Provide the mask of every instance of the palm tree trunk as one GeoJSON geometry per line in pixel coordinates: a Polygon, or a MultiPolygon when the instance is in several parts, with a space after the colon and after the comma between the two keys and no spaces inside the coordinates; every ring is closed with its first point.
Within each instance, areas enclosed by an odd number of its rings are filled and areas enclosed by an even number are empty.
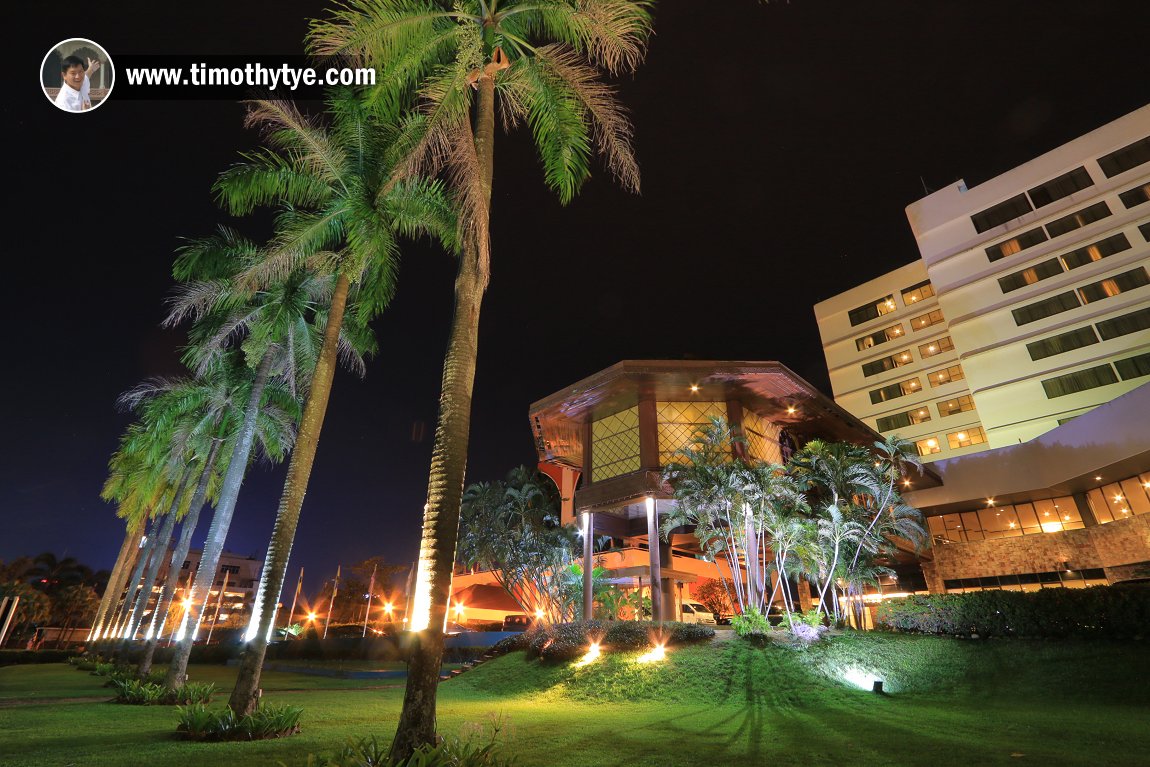
{"type": "Polygon", "coordinates": [[[211,475],[220,446],[220,440],[214,440],[200,477],[186,516],[183,522],[179,539],[170,559],[169,570],[158,598],[152,621],[153,630],[152,635],[147,641],[137,668],[137,675],[144,680],[150,672],[155,649],[162,631],[168,608],[174,595],[182,567],[182,563],[186,560],[194,531],[198,524],[198,518],[205,503],[211,475]]]}
{"type": "Polygon", "coordinates": [[[154,585],[163,557],[171,540],[177,514],[193,469],[190,464],[185,469],[173,497],[168,513],[152,546],[153,554],[144,573],[142,586],[128,618],[124,646],[134,638],[146,607],[151,598],[154,585]]]}
{"type": "Polygon", "coordinates": [[[100,602],[98,610],[88,637],[89,641],[99,641],[102,637],[103,622],[107,615],[114,600],[118,598],[120,592],[123,588],[127,571],[131,566],[130,561],[133,554],[138,550],[137,544],[143,531],[144,519],[133,524],[129,524],[126,529],[124,539],[100,602]]]}
{"type": "Polygon", "coordinates": [[[259,614],[255,636],[250,638],[241,662],[239,674],[228,705],[238,717],[250,713],[258,706],[260,676],[267,646],[299,521],[330,395],[337,361],[338,344],[344,316],[349,286],[348,275],[340,273],[335,284],[321,351],[311,383],[281,497],[255,604],[259,614]]]}
{"type": "Polygon", "coordinates": [[[115,640],[117,648],[119,646],[120,630],[123,626],[122,620],[126,617],[129,607],[134,601],[136,590],[147,562],[152,553],[155,535],[158,522],[154,520],[146,536],[146,541],[139,550],[132,573],[127,583],[123,599],[112,614],[107,627],[104,632],[105,638],[115,640]],[[109,636],[109,632],[114,632],[115,636],[109,636]]]}
{"type": "MultiPolygon", "coordinates": [[[[455,304],[450,337],[444,363],[438,419],[424,515],[419,568],[423,573],[417,578],[416,599],[424,595],[430,600],[428,627],[415,633],[402,710],[389,756],[392,761],[403,762],[421,745],[434,743],[436,728],[436,697],[444,645],[442,629],[449,601],[467,459],[472,396],[477,358],[478,329],[483,292],[488,278],[485,259],[487,221],[482,222],[466,236],[455,285],[455,304]]],[[[489,74],[479,79],[474,143],[486,202],[490,202],[493,170],[495,81],[489,74]]]]}
{"type": "Polygon", "coordinates": [[[245,407],[244,420],[221,489],[220,495],[209,530],[190,597],[193,601],[189,613],[189,627],[184,637],[177,646],[165,679],[165,687],[173,691],[186,683],[186,671],[195,635],[206,608],[211,588],[214,583],[224,545],[253,444],[262,397],[270,372],[273,354],[270,348],[264,355],[256,372],[248,402],[245,407]]]}

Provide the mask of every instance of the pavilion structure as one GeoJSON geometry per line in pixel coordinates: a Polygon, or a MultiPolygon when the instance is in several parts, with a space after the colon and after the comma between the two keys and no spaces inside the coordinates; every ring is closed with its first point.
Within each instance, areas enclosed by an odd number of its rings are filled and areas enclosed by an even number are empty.
{"type": "MultiPolygon", "coordinates": [[[[781,464],[811,438],[871,445],[881,437],[784,365],[771,361],[625,360],[592,375],[532,404],[529,413],[541,470],[555,481],[561,494],[563,522],[582,527],[585,562],[592,562],[595,535],[647,543],[648,563],[623,569],[625,575],[645,579],[651,594],[653,618],[673,621],[678,615],[677,587],[696,578],[675,568],[670,550],[694,545],[692,531],[677,529],[666,542],[659,536],[659,518],[674,505],[671,489],[663,480],[663,468],[674,460],[677,451],[690,445],[714,416],[725,420],[739,439],[732,442],[732,456],[781,464]]],[[[584,616],[591,616],[591,567],[584,567],[584,616]]]]}

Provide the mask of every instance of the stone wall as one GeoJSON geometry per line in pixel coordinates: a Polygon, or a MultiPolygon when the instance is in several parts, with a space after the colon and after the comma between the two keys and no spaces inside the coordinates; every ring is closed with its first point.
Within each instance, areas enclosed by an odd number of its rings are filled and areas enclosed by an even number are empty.
{"type": "Polygon", "coordinates": [[[933,562],[923,562],[923,568],[930,592],[942,592],[944,580],[1054,571],[1064,569],[1106,568],[1108,577],[1128,577],[1136,570],[1131,566],[1150,561],[1150,515],[1144,515],[1083,529],[1002,539],[933,545],[933,562]]]}

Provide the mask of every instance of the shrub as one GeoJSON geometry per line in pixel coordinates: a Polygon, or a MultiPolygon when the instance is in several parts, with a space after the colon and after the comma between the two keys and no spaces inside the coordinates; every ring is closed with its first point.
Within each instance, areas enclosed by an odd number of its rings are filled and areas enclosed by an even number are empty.
{"type": "Polygon", "coordinates": [[[165,701],[166,703],[182,705],[199,704],[209,704],[216,690],[215,683],[203,683],[189,682],[168,695],[165,701]]]}
{"type": "Polygon", "coordinates": [[[1046,637],[1089,636],[1128,637],[1140,636],[1150,631],[1150,589],[1099,586],[1086,589],[1044,589],[1035,592],[987,591],[958,594],[918,595],[880,603],[877,622],[893,630],[931,634],[1046,637]]]}
{"type": "Polygon", "coordinates": [[[522,635],[529,657],[538,657],[546,661],[565,661],[574,660],[583,656],[593,641],[598,641],[604,649],[616,651],[631,650],[646,648],[659,636],[668,645],[683,644],[709,640],[714,637],[714,629],[703,625],[665,622],[661,625],[645,621],[603,621],[593,620],[572,623],[537,625],[522,635]]]}
{"type": "Polygon", "coordinates": [[[161,685],[152,684],[135,679],[113,679],[111,683],[116,691],[114,701],[118,703],[137,705],[153,705],[164,703],[166,689],[161,685]]]}
{"type": "Polygon", "coordinates": [[[805,647],[810,645],[819,640],[829,629],[824,625],[813,626],[804,621],[793,623],[790,631],[791,635],[796,645],[800,647],[805,647]]]}
{"type": "Polygon", "coordinates": [[[278,738],[300,732],[299,721],[304,709],[290,706],[260,706],[253,714],[237,717],[229,707],[216,711],[207,709],[201,702],[180,708],[177,730],[190,740],[204,741],[257,740],[278,738]]]}
{"type": "Polygon", "coordinates": [[[746,638],[764,638],[771,632],[771,627],[767,618],[755,609],[751,608],[740,614],[732,617],[732,625],[737,635],[746,638]]]}
{"type": "Polygon", "coordinates": [[[405,761],[393,764],[388,761],[387,747],[381,746],[374,736],[349,743],[329,758],[318,757],[309,754],[306,764],[311,767],[510,767],[514,764],[514,759],[502,756],[497,740],[501,727],[497,725],[492,727],[491,736],[478,743],[472,739],[446,738],[434,746],[426,745],[419,748],[405,761]]]}
{"type": "Polygon", "coordinates": [[[68,662],[74,664],[77,660],[75,651],[69,650],[0,650],[0,666],[11,665],[68,662]]]}

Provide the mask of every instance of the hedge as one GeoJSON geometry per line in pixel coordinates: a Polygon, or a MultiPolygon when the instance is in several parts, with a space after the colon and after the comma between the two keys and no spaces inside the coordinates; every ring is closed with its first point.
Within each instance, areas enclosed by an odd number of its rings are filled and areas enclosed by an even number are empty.
{"type": "Polygon", "coordinates": [[[661,626],[647,621],[604,621],[594,620],[570,623],[538,625],[525,633],[520,641],[525,643],[529,657],[538,657],[546,661],[564,661],[577,659],[584,655],[592,641],[598,641],[604,650],[613,651],[637,650],[649,647],[653,640],[661,636],[666,645],[683,644],[710,640],[715,634],[714,629],[706,626],[665,621],[661,626]]]}
{"type": "Polygon", "coordinates": [[[0,651],[0,666],[11,665],[66,662],[69,658],[79,655],[76,650],[23,650],[9,649],[0,651]]]}
{"type": "Polygon", "coordinates": [[[1150,588],[1101,586],[1083,589],[1056,588],[1031,592],[990,590],[957,594],[919,595],[882,602],[878,610],[877,623],[894,630],[931,634],[955,635],[1049,637],[1085,636],[1134,637],[1150,633],[1150,588]]]}

